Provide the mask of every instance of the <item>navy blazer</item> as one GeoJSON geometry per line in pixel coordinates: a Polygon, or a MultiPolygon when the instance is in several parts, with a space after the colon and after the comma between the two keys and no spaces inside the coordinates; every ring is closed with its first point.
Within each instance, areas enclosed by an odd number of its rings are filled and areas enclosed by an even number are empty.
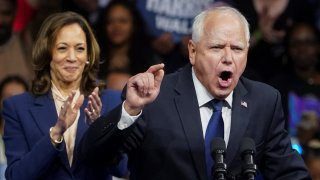
{"type": "MultiPolygon", "coordinates": [[[[142,114],[133,125],[124,130],[119,130],[116,126],[120,118],[121,112],[121,105],[93,123],[83,138],[79,149],[82,156],[89,163],[99,161],[113,162],[115,154],[120,151],[128,152],[129,162],[130,180],[148,180],[152,179],[171,180],[181,179],[186,180],[207,180],[204,139],[196,93],[192,78],[191,65],[188,65],[178,72],[165,76],[162,83],[160,93],[156,100],[144,108],[142,114]]],[[[285,179],[289,180],[310,179],[308,172],[302,159],[296,151],[292,149],[289,136],[284,127],[285,122],[282,110],[281,101],[279,92],[270,86],[259,82],[252,81],[242,77],[234,90],[232,107],[231,128],[225,161],[227,165],[228,179],[241,179],[241,159],[240,150],[241,142],[244,137],[249,137],[253,139],[256,145],[256,153],[255,162],[265,180],[285,179]]]]}
{"type": "MultiPolygon", "coordinates": [[[[11,97],[4,101],[3,112],[3,116],[5,121],[4,140],[8,165],[6,171],[6,178],[19,180],[24,179],[52,179],[56,180],[67,179],[111,179],[110,172],[106,167],[92,167],[84,165],[79,158],[75,151],[72,166],[70,168],[64,142],[59,148],[55,148],[51,143],[49,135],[49,128],[55,125],[58,117],[51,91],[48,94],[36,97],[30,93],[26,93],[11,97]]],[[[102,112],[106,112],[110,110],[121,102],[120,92],[107,90],[102,91],[101,98],[103,105],[102,112]]],[[[80,115],[77,128],[75,143],[75,150],[78,148],[79,141],[89,126],[86,120],[84,109],[87,106],[88,98],[86,98],[80,110],[80,115]]],[[[126,163],[124,160],[117,168],[113,169],[118,177],[126,173],[126,163]]]]}

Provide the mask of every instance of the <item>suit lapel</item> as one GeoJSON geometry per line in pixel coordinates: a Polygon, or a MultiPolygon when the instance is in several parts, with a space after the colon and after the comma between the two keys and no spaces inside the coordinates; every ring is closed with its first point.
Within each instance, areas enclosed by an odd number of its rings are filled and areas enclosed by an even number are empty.
{"type": "Polygon", "coordinates": [[[226,156],[226,160],[227,164],[231,163],[240,147],[241,140],[244,135],[247,126],[249,121],[249,112],[251,103],[250,102],[246,97],[247,91],[243,85],[242,81],[240,80],[235,90],[234,91],[232,108],[231,123],[231,127],[229,141],[226,156]]]}
{"type": "Polygon", "coordinates": [[[187,66],[181,71],[183,71],[180,75],[177,83],[176,90],[178,94],[175,98],[176,105],[180,118],[186,138],[188,143],[193,160],[196,171],[197,170],[199,178],[204,180],[207,179],[205,163],[204,142],[201,123],[199,107],[198,106],[196,94],[192,78],[191,70],[191,66],[187,66]]]}
{"type": "Polygon", "coordinates": [[[76,135],[75,146],[79,143],[83,135],[88,127],[88,123],[86,117],[85,112],[84,110],[87,104],[88,100],[86,97],[85,99],[82,106],[80,108],[80,114],[77,127],[77,131],[76,135]]]}
{"type": "Polygon", "coordinates": [[[34,106],[30,107],[30,111],[33,117],[33,118],[41,131],[44,135],[48,133],[50,127],[52,127],[56,122],[58,117],[54,103],[51,93],[41,96],[35,98],[34,106]]]}
{"type": "Polygon", "coordinates": [[[74,149],[74,153],[72,167],[73,170],[77,168],[80,163],[79,163],[80,161],[77,155],[77,149],[82,137],[89,126],[88,126],[86,117],[85,112],[84,110],[87,104],[88,100],[88,98],[85,98],[84,102],[80,109],[80,114],[78,122],[76,136],[74,149]]]}

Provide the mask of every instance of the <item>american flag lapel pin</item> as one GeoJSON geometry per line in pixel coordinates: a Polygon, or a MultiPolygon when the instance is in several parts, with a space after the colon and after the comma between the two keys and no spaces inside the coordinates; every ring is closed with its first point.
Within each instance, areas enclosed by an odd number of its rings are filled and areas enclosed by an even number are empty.
{"type": "Polygon", "coordinates": [[[246,109],[247,107],[247,102],[242,100],[241,102],[241,106],[245,107],[246,109]]]}

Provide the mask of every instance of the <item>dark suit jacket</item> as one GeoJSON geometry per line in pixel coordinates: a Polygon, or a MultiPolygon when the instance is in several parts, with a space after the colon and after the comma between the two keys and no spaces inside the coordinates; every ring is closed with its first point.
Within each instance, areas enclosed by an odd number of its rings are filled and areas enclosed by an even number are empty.
{"type": "MultiPolygon", "coordinates": [[[[141,116],[133,125],[124,130],[119,130],[116,126],[119,120],[121,112],[120,106],[92,124],[80,144],[80,152],[88,163],[99,160],[112,163],[117,152],[122,151],[128,152],[129,160],[130,180],[156,179],[171,180],[181,179],[186,180],[207,180],[203,135],[199,109],[191,72],[191,66],[189,65],[176,73],[167,75],[162,82],[160,94],[155,101],[144,108],[141,116]]],[[[241,158],[239,150],[243,137],[251,137],[255,142],[257,151],[255,161],[265,179],[310,179],[302,159],[291,147],[290,139],[284,127],[284,121],[279,92],[267,85],[241,78],[233,94],[231,129],[225,160],[228,170],[228,179],[236,179],[241,172],[241,158]],[[241,103],[246,101],[247,107],[241,103]]]]}
{"type": "MultiPolygon", "coordinates": [[[[56,180],[67,179],[111,179],[109,169],[102,167],[99,168],[86,166],[80,160],[75,152],[72,167],[70,167],[64,142],[57,150],[51,143],[49,133],[49,128],[53,126],[56,122],[58,117],[54,102],[50,91],[47,95],[36,97],[28,93],[12,97],[4,101],[3,115],[5,122],[4,142],[5,142],[8,165],[6,172],[6,178],[19,180],[24,179],[52,179],[56,180]]],[[[102,92],[103,111],[105,112],[116,106],[121,102],[120,93],[108,90],[102,92]]],[[[82,136],[89,126],[85,121],[85,114],[84,109],[87,105],[88,98],[85,98],[85,101],[81,107],[76,136],[75,145],[76,150],[82,136]]],[[[120,170],[117,175],[121,175],[126,170],[125,161],[119,168],[114,170],[120,170]]]]}

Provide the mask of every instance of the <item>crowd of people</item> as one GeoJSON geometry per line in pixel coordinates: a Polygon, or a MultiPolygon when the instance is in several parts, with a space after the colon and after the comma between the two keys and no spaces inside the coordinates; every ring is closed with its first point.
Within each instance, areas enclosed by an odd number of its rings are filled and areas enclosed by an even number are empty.
{"type": "MultiPolygon", "coordinates": [[[[114,151],[107,151],[115,157],[100,158],[119,163],[108,168],[105,163],[96,169],[86,163],[92,159],[82,158],[75,152],[81,147],[81,156],[103,156],[99,150],[101,143],[88,141],[80,145],[81,139],[91,124],[98,119],[100,123],[109,122],[108,118],[101,120],[104,114],[126,101],[118,112],[127,111],[129,117],[138,121],[124,137],[131,139],[136,136],[150,142],[158,135],[152,134],[144,139],[144,133],[151,131],[142,124],[148,122],[154,131],[164,130],[161,124],[153,123],[153,118],[147,114],[154,109],[149,107],[150,102],[160,107],[161,102],[150,100],[139,105],[147,108],[138,108],[141,114],[128,111],[132,105],[129,96],[140,96],[133,93],[132,87],[145,87],[136,82],[140,73],[151,73],[156,77],[162,69],[165,76],[187,71],[186,67],[192,65],[192,79],[209,92],[211,98],[221,98],[215,90],[209,85],[210,79],[206,79],[207,68],[213,68],[210,64],[200,63],[196,59],[208,55],[197,48],[199,42],[194,38],[193,20],[200,12],[221,7],[228,7],[237,9],[248,22],[248,51],[244,69],[239,69],[239,76],[270,85],[280,93],[284,120],[284,127],[288,132],[292,145],[305,161],[313,180],[320,177],[320,130],[320,2],[313,0],[215,0],[203,1],[193,0],[184,2],[175,0],[169,0],[165,3],[160,0],[76,0],[64,1],[50,0],[45,2],[38,0],[0,0],[0,96],[1,100],[0,141],[0,180],[6,179],[18,179],[29,177],[30,179],[64,177],[85,179],[92,178],[111,177],[128,178],[130,173],[127,168],[128,157],[134,159],[128,165],[133,180],[143,174],[144,169],[135,169],[138,158],[148,166],[148,158],[138,153],[147,153],[149,149],[143,151],[144,145],[139,138],[133,145],[122,139],[125,148],[112,146],[108,136],[106,142],[114,151]],[[83,145],[92,143],[98,149],[92,152],[83,145]],[[157,71],[149,67],[161,63],[157,66],[157,71]],[[138,151],[137,147],[142,148],[142,152],[138,151]]],[[[167,89],[163,89],[158,96],[162,97],[171,96],[167,89]]],[[[225,133],[225,141],[233,143],[231,133],[225,133]]],[[[224,108],[232,106],[226,97],[224,108]]],[[[207,124],[202,122],[201,126],[204,133],[207,124]]],[[[211,47],[213,52],[218,53],[217,49],[223,47],[211,47]]],[[[166,120],[168,112],[160,112],[166,120]]],[[[182,135],[169,132],[170,137],[182,135]]],[[[240,44],[233,48],[244,49],[240,44]]],[[[238,88],[237,82],[231,92],[238,88]]],[[[246,84],[240,77],[239,82],[246,84]]],[[[162,172],[171,172],[168,168],[162,172]]],[[[165,81],[165,86],[172,86],[165,81]]],[[[152,146],[160,145],[149,142],[152,146]]],[[[255,139],[257,143],[263,140],[255,139]]],[[[234,172],[239,172],[235,167],[234,172]]]]}

